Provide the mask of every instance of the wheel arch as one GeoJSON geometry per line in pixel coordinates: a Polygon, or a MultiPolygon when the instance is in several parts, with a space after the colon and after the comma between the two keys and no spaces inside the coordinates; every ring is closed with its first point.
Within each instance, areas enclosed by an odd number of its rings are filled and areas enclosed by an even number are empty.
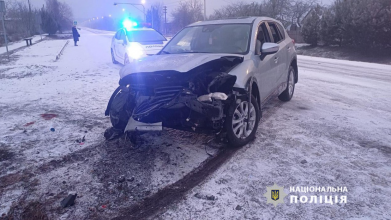
{"type": "Polygon", "coordinates": [[[252,83],[251,86],[251,94],[256,98],[259,108],[261,108],[261,99],[259,87],[257,80],[255,77],[250,77],[247,82],[247,91],[250,91],[250,83],[252,83]]]}
{"type": "Polygon", "coordinates": [[[256,98],[259,108],[261,108],[261,101],[260,94],[258,86],[258,84],[254,81],[252,85],[252,95],[256,98]]]}
{"type": "Polygon", "coordinates": [[[298,83],[298,71],[297,58],[295,57],[291,62],[290,66],[292,66],[294,68],[295,72],[295,83],[298,83]]]}

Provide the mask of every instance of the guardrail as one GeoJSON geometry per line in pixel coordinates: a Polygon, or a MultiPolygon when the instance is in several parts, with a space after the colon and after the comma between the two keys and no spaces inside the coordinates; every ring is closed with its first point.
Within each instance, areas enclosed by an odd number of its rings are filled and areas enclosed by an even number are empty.
{"type": "Polygon", "coordinates": [[[63,53],[63,52],[65,48],[69,43],[69,40],[67,40],[65,44],[60,51],[56,57],[56,61],[60,58],[63,53]]]}

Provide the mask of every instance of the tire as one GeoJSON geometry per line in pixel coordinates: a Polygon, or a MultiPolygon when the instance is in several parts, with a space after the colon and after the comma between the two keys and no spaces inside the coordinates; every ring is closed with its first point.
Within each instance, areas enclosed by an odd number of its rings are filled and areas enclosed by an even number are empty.
{"type": "Polygon", "coordinates": [[[109,113],[111,123],[114,128],[124,131],[127,125],[130,116],[128,111],[131,107],[128,102],[129,98],[129,93],[125,91],[126,92],[122,91],[117,94],[113,100],[109,113]]]}
{"type": "Polygon", "coordinates": [[[280,100],[286,102],[291,100],[293,96],[295,88],[295,71],[293,67],[294,66],[290,66],[288,74],[287,85],[287,87],[278,97],[280,100]]]}
{"type": "Polygon", "coordinates": [[[250,113],[253,116],[251,118],[252,124],[249,126],[253,128],[249,130],[242,130],[243,126],[246,126],[247,122],[243,121],[247,118],[241,118],[242,115],[240,114],[241,108],[241,104],[243,111],[247,116],[248,106],[248,98],[242,100],[238,99],[234,104],[230,106],[226,119],[225,124],[225,128],[227,135],[227,139],[230,147],[240,147],[245,145],[255,138],[256,133],[260,119],[260,110],[255,97],[253,96],[251,97],[252,109],[250,113]],[[242,134],[247,132],[247,134],[242,134]]]}
{"type": "Polygon", "coordinates": [[[112,48],[111,50],[111,56],[113,64],[118,64],[118,63],[115,59],[114,54],[112,48]]]}
{"type": "Polygon", "coordinates": [[[129,118],[125,110],[122,110],[119,112],[112,110],[110,110],[110,120],[113,127],[119,130],[120,130],[124,131],[127,125],[128,121],[123,119],[128,118],[129,118]]]}

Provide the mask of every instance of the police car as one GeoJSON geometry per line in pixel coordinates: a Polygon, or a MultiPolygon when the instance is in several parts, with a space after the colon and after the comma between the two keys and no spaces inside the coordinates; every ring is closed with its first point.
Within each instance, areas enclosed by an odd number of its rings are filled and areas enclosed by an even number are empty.
{"type": "Polygon", "coordinates": [[[112,40],[111,47],[111,55],[113,63],[121,63],[125,65],[139,59],[143,57],[154,55],[158,53],[165,45],[167,43],[167,39],[157,31],[151,28],[142,28],[137,27],[137,23],[129,21],[124,23],[124,28],[117,31],[112,40]]]}

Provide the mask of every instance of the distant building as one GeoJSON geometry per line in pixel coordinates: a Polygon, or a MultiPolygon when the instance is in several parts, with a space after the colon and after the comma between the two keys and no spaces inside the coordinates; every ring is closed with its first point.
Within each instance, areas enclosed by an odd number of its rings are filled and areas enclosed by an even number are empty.
{"type": "Polygon", "coordinates": [[[296,21],[290,24],[286,29],[290,37],[295,40],[296,43],[304,43],[304,41],[303,37],[301,33],[302,28],[305,21],[309,16],[314,9],[312,8],[300,18],[296,21]]]}

